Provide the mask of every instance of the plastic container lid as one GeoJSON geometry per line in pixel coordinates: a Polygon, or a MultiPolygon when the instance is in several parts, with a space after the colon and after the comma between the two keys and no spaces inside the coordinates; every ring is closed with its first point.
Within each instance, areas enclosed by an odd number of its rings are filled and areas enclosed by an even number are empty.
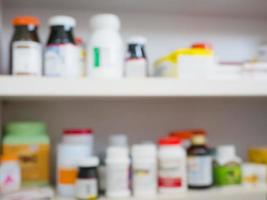
{"type": "Polygon", "coordinates": [[[108,29],[119,30],[121,25],[119,17],[116,15],[107,13],[105,14],[99,14],[95,15],[91,18],[90,23],[91,28],[96,29],[108,29]]]}
{"type": "Polygon", "coordinates": [[[133,158],[136,157],[155,157],[157,153],[157,149],[155,145],[153,144],[137,144],[132,146],[132,154],[133,158]]]}
{"type": "Polygon", "coordinates": [[[88,135],[93,134],[93,133],[92,129],[65,129],[63,132],[64,135],[88,135]]]}
{"type": "Polygon", "coordinates": [[[207,49],[212,50],[213,48],[211,44],[205,43],[196,43],[192,44],[191,48],[197,49],[195,48],[200,49],[207,49]]]}
{"type": "Polygon", "coordinates": [[[134,37],[130,37],[127,42],[129,44],[138,44],[145,45],[147,43],[147,39],[145,37],[141,36],[132,36],[134,37]]]}
{"type": "Polygon", "coordinates": [[[40,21],[37,17],[31,16],[18,16],[14,18],[13,17],[12,23],[14,26],[18,26],[29,25],[38,26],[40,25],[40,21]]]}
{"type": "Polygon", "coordinates": [[[86,167],[84,168],[89,167],[97,167],[99,164],[99,158],[94,156],[93,157],[85,158],[81,159],[78,163],[78,166],[81,167],[86,167]]]}
{"type": "Polygon", "coordinates": [[[21,135],[23,134],[28,135],[45,134],[46,134],[46,127],[45,123],[41,122],[12,122],[7,124],[5,130],[6,130],[6,134],[12,134],[21,135]]]}
{"type": "Polygon", "coordinates": [[[109,145],[112,146],[116,146],[127,147],[128,145],[128,139],[126,135],[124,134],[114,134],[116,135],[112,135],[109,139],[109,145]]]}
{"type": "Polygon", "coordinates": [[[224,145],[217,147],[217,148],[216,152],[218,157],[236,157],[236,150],[234,145],[224,145]]]}
{"type": "Polygon", "coordinates": [[[49,19],[49,25],[52,26],[61,26],[59,25],[63,26],[61,25],[68,27],[75,27],[76,25],[76,21],[73,17],[60,15],[58,16],[54,16],[49,19]]]}
{"type": "Polygon", "coordinates": [[[169,135],[174,137],[178,137],[183,140],[190,140],[192,138],[193,134],[191,130],[185,130],[181,131],[172,131],[169,135]]]}
{"type": "Polygon", "coordinates": [[[181,142],[182,142],[180,138],[171,136],[167,137],[164,137],[159,140],[159,145],[162,146],[177,145],[181,144],[181,142]]]}
{"type": "Polygon", "coordinates": [[[121,159],[128,158],[129,156],[129,152],[128,148],[124,147],[120,147],[112,146],[110,147],[108,147],[107,152],[107,158],[121,159]]]}

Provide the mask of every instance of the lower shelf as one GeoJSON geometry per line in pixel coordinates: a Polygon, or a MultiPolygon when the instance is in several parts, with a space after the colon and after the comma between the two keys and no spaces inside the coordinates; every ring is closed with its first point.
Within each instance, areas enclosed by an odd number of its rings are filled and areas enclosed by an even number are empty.
{"type": "MultiPolygon", "coordinates": [[[[119,200],[145,200],[143,199],[150,200],[266,200],[267,194],[267,192],[266,187],[249,188],[245,188],[240,186],[239,186],[234,187],[216,188],[206,190],[196,191],[189,191],[185,194],[181,195],[177,195],[165,196],[160,195],[156,197],[143,198],[143,197],[138,198],[133,197],[127,198],[122,198],[119,200]]],[[[53,200],[73,200],[75,199],[58,197],[53,200]]],[[[100,198],[100,200],[108,200],[108,198],[100,198]]]]}

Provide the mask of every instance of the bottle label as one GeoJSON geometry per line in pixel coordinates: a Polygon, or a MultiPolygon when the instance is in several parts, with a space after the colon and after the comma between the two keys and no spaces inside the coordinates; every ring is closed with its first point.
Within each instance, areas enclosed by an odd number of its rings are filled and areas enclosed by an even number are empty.
{"type": "Polygon", "coordinates": [[[230,162],[223,165],[216,164],[214,168],[214,174],[215,184],[218,185],[227,185],[240,184],[242,179],[241,170],[240,164],[236,162],[230,162]]]}
{"type": "Polygon", "coordinates": [[[188,184],[191,186],[207,186],[211,185],[213,180],[212,175],[212,157],[210,156],[189,156],[188,159],[188,184]]]}
{"type": "Polygon", "coordinates": [[[115,165],[107,165],[106,169],[107,171],[106,170],[107,191],[115,192],[128,191],[129,189],[129,167],[125,166],[115,165]]]}
{"type": "Polygon", "coordinates": [[[125,73],[126,77],[130,77],[143,78],[147,76],[147,63],[146,59],[142,58],[138,58],[140,59],[129,59],[126,61],[125,68],[125,73]]]}
{"type": "Polygon", "coordinates": [[[11,192],[16,191],[20,189],[20,184],[21,180],[19,163],[17,161],[17,163],[12,161],[12,165],[8,160],[7,162],[3,162],[0,167],[0,193],[3,192],[11,192]]]}
{"type": "Polygon", "coordinates": [[[159,179],[158,181],[159,187],[166,188],[179,188],[186,187],[186,167],[185,160],[179,159],[163,159],[161,158],[159,162],[159,179]]]}
{"type": "Polygon", "coordinates": [[[77,174],[78,172],[77,173],[77,168],[70,167],[66,167],[60,166],[58,169],[58,183],[61,184],[74,185],[76,181],[77,174]]]}
{"type": "Polygon", "coordinates": [[[82,72],[81,64],[80,63],[80,59],[79,48],[76,46],[72,44],[60,44],[58,45],[48,45],[46,49],[45,56],[45,75],[48,76],[55,77],[59,76],[66,77],[80,77],[82,72]]]}
{"type": "Polygon", "coordinates": [[[98,195],[98,189],[97,180],[94,178],[90,178],[92,179],[78,179],[76,183],[76,197],[77,199],[86,200],[96,199],[98,195]]]}
{"type": "Polygon", "coordinates": [[[12,155],[14,155],[18,156],[20,162],[22,177],[23,182],[27,184],[27,182],[33,182],[48,183],[49,179],[49,145],[45,144],[27,145],[18,145],[7,144],[3,145],[3,154],[12,155]]]}
{"type": "Polygon", "coordinates": [[[140,163],[136,163],[133,167],[133,187],[134,191],[156,191],[157,185],[157,173],[156,162],[154,165],[149,163],[141,162],[140,163]]]}
{"type": "Polygon", "coordinates": [[[12,73],[16,75],[39,75],[39,77],[42,73],[42,55],[41,46],[38,42],[28,41],[17,41],[12,44],[12,73]]]}

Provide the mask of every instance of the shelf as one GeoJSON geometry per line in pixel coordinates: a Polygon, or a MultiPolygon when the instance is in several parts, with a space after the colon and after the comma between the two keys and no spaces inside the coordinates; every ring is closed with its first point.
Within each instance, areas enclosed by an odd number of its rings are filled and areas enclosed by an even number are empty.
{"type": "Polygon", "coordinates": [[[134,1],[126,0],[77,0],[73,1],[59,0],[4,0],[4,6],[7,7],[35,8],[54,8],[69,9],[97,11],[101,10],[103,12],[121,12],[119,11],[128,12],[139,12],[162,13],[171,13],[175,14],[199,16],[199,15],[206,16],[216,16],[239,17],[249,17],[266,18],[267,2],[263,0],[204,0],[200,1],[190,0],[167,0],[163,1],[159,0],[136,0],[134,1]]]}
{"type": "MultiPolygon", "coordinates": [[[[164,196],[152,198],[152,197],[145,199],[154,200],[216,200],[253,200],[266,200],[266,189],[264,188],[246,189],[242,187],[236,186],[238,187],[229,187],[218,189],[214,189],[198,191],[189,191],[187,194],[183,195],[164,196]]],[[[133,198],[123,198],[119,200],[142,200],[145,198],[135,198],[131,197],[133,198]]],[[[55,200],[72,200],[74,199],[60,198],[55,198],[55,200]]],[[[101,198],[101,200],[109,200],[106,198],[101,198]]]]}
{"type": "Polygon", "coordinates": [[[181,81],[173,79],[152,78],[144,79],[128,79],[106,80],[73,79],[53,78],[24,77],[20,77],[0,76],[0,99],[12,99],[21,98],[25,99],[40,98],[79,98],[102,97],[267,97],[267,81],[251,81],[247,80],[239,81],[181,81]]]}

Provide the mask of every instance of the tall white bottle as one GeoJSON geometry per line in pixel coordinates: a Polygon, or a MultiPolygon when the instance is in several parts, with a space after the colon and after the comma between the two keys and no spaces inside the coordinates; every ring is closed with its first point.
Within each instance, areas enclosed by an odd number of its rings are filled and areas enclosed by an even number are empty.
{"type": "Polygon", "coordinates": [[[123,44],[121,36],[119,31],[120,29],[120,20],[118,16],[111,14],[99,14],[92,17],[90,21],[90,26],[93,31],[88,45],[88,56],[87,60],[88,72],[88,76],[94,78],[123,78],[123,67],[124,59],[123,44]]]}

